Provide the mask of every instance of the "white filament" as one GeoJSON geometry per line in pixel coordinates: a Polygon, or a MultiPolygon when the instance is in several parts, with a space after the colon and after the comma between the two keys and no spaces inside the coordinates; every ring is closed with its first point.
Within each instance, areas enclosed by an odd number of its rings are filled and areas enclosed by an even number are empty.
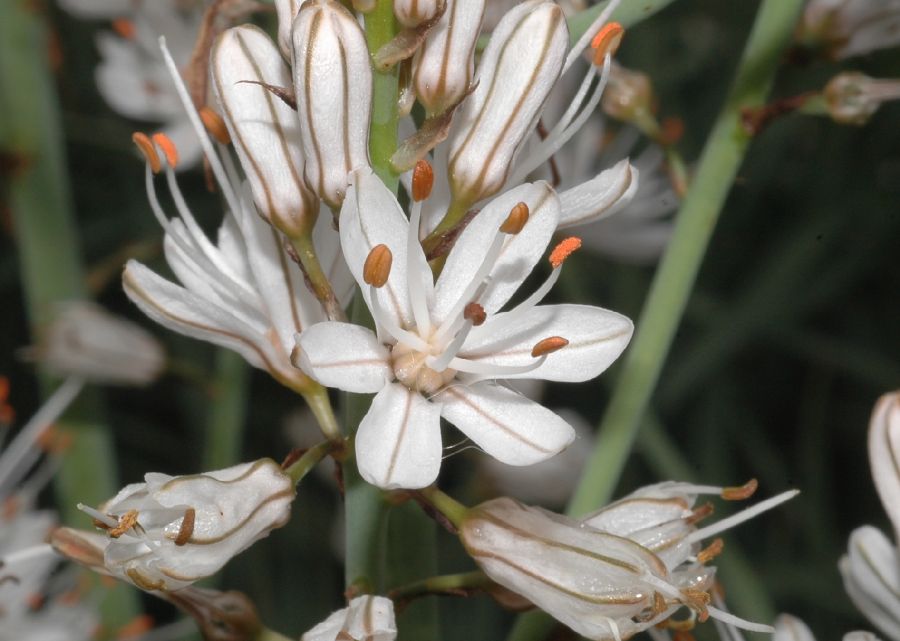
{"type": "Polygon", "coordinates": [[[419,238],[422,205],[421,201],[417,201],[412,204],[407,235],[407,286],[411,306],[418,333],[423,336],[429,335],[431,331],[431,325],[425,286],[422,280],[424,276],[430,278],[430,271],[427,275],[419,269],[420,265],[414,259],[418,252],[422,251],[419,238]]]}
{"type": "Polygon", "coordinates": [[[694,543],[718,534],[777,506],[791,499],[799,494],[799,490],[789,490],[760,502],[733,515],[694,532],[685,539],[689,543],[694,543]]]}
{"type": "Polygon", "coordinates": [[[621,0],[611,0],[571,49],[565,61],[561,75],[567,71],[588,45],[602,26],[606,23],[613,12],[620,4],[621,0]]]}

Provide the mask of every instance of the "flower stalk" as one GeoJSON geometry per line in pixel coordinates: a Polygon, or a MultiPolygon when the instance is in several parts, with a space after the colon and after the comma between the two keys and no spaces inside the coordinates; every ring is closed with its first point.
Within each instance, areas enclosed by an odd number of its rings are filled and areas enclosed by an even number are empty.
{"type": "MultiPolygon", "coordinates": [[[[369,138],[369,149],[372,166],[376,173],[391,191],[396,192],[399,182],[398,177],[391,168],[390,159],[397,149],[399,113],[398,109],[399,89],[399,65],[385,71],[374,70],[373,74],[372,113],[369,138]]],[[[376,0],[374,9],[365,16],[365,33],[370,53],[374,56],[377,51],[395,37],[399,31],[397,22],[393,12],[393,0],[376,0]]]]}

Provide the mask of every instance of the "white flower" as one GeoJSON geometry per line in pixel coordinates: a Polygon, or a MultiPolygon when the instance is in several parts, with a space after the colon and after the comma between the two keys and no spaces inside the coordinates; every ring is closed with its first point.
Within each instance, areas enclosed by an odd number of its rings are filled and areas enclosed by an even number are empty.
{"type": "MultiPolygon", "coordinates": [[[[895,543],[874,527],[864,526],[852,531],[848,545],[848,553],[839,561],[839,568],[843,577],[845,588],[852,601],[874,626],[894,641],[900,641],[900,553],[895,543]]],[[[870,422],[868,438],[869,460],[874,481],[883,505],[893,525],[895,541],[900,533],[900,454],[900,393],[896,392],[881,397],[875,407],[870,422]]]]}
{"type": "Polygon", "coordinates": [[[442,415],[491,455],[508,464],[527,465],[549,458],[566,446],[574,436],[571,426],[550,411],[493,381],[498,378],[536,378],[557,381],[586,381],[598,375],[616,359],[629,341],[633,326],[627,318],[603,309],[578,305],[537,305],[558,278],[563,257],[553,256],[553,274],[536,292],[507,312],[500,312],[538,262],[559,222],[560,200],[546,183],[524,184],[495,199],[473,219],[459,237],[436,284],[418,239],[420,203],[414,206],[410,224],[393,195],[369,169],[356,172],[341,213],[341,243],[350,268],[376,321],[377,334],[357,325],[333,322],[319,323],[298,336],[302,369],[322,384],[352,392],[377,394],[356,435],[357,461],[362,475],[370,482],[385,488],[428,486],[437,477],[442,453],[439,419],[442,415]],[[388,255],[388,266],[380,274],[378,286],[370,285],[377,270],[368,258],[388,255]],[[561,346],[560,354],[548,353],[561,346]]]}
{"type": "Polygon", "coordinates": [[[296,94],[300,133],[306,164],[305,172],[309,184],[315,193],[333,208],[338,209],[343,201],[350,173],[355,169],[368,165],[368,141],[372,96],[372,69],[365,37],[354,15],[335,0],[307,0],[301,6],[292,27],[294,87],[296,94]]]}
{"type": "Polygon", "coordinates": [[[107,572],[144,590],[176,590],[217,572],[234,556],[288,521],[295,492],[291,478],[271,459],[262,459],[213,472],[177,477],[156,473],[146,473],[144,483],[129,484],[98,510],[78,505],[106,531],[107,539],[103,553],[103,564],[107,572]]]}
{"type": "Polygon", "coordinates": [[[302,635],[301,641],[395,641],[397,633],[392,600],[384,597],[367,595],[354,598],[346,608],[334,612],[324,621],[302,635]]]}
{"type": "Polygon", "coordinates": [[[47,432],[48,428],[65,410],[81,389],[81,383],[73,379],[61,386],[0,453],[0,549],[0,641],[86,641],[91,638],[98,621],[97,611],[89,604],[62,598],[68,586],[64,577],[51,578],[60,560],[45,540],[56,525],[56,515],[47,510],[35,510],[36,497],[56,471],[57,461],[49,457],[33,471],[43,452],[38,445],[47,432]],[[39,609],[34,606],[36,597],[44,601],[39,609]]]}
{"type": "Polygon", "coordinates": [[[135,323],[114,315],[94,303],[74,301],[59,305],[56,316],[41,334],[39,344],[28,352],[29,357],[34,357],[55,373],[62,376],[77,376],[95,383],[144,386],[156,380],[165,366],[165,354],[158,340],[135,323]]]}
{"type": "Polygon", "coordinates": [[[846,72],[837,75],[825,86],[824,97],[829,115],[837,122],[842,124],[865,125],[884,102],[900,99],[900,79],[876,79],[857,72],[846,72]]]}
{"type": "Polygon", "coordinates": [[[723,489],[672,483],[646,487],[583,520],[578,521],[505,498],[495,499],[468,511],[459,532],[467,551],[491,579],[524,597],[578,633],[590,639],[626,639],[665,620],[686,605],[703,620],[708,616],[751,630],[772,631],[768,626],[749,623],[709,605],[714,569],[705,565],[719,550],[719,543],[701,552],[698,542],[791,498],[796,492],[787,492],[760,503],[736,515],[699,530],[693,525],[705,512],[691,509],[696,493],[717,493],[723,489]]]}
{"type": "Polygon", "coordinates": [[[170,81],[157,42],[159,35],[165,35],[178,65],[185,66],[189,62],[202,20],[202,7],[199,2],[191,9],[185,9],[185,3],[177,0],[157,0],[137,2],[133,0],[65,0],[62,7],[82,17],[114,17],[118,33],[100,32],[96,38],[101,60],[96,70],[96,80],[100,93],[113,110],[128,118],[161,123],[163,132],[173,140],[181,152],[181,168],[194,167],[201,157],[201,149],[194,136],[187,116],[170,81]]]}
{"type": "Polygon", "coordinates": [[[900,0],[810,0],[807,4],[798,31],[798,36],[801,42],[823,47],[834,59],[843,59],[871,52],[875,50],[897,46],[900,42],[900,0]]]}

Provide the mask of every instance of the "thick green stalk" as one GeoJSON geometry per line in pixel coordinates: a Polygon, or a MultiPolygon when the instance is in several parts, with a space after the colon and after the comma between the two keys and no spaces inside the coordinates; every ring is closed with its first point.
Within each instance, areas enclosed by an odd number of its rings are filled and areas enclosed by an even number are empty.
{"type": "MultiPolygon", "coordinates": [[[[390,159],[397,149],[398,123],[399,72],[396,66],[385,72],[373,71],[373,99],[369,143],[370,159],[374,170],[391,190],[396,191],[398,186],[398,177],[391,168],[390,159]]],[[[393,0],[377,0],[374,10],[365,16],[365,30],[370,54],[374,55],[381,47],[391,41],[398,32],[398,28],[393,12],[393,0]]]]}
{"type": "Polygon", "coordinates": [[[764,103],[779,64],[781,55],[791,36],[794,24],[802,7],[802,0],[765,0],[761,6],[737,71],[732,89],[706,143],[694,181],[678,213],[676,226],[669,246],[655,277],[639,323],[636,337],[628,351],[622,372],[602,422],[596,447],[569,508],[569,513],[576,515],[589,511],[609,499],[632,447],[637,431],[682,316],[710,238],[751,139],[741,128],[741,110],[764,103]]]}
{"type": "Polygon", "coordinates": [[[210,404],[204,447],[202,469],[207,470],[218,470],[235,464],[240,461],[242,441],[247,414],[249,367],[242,357],[228,350],[220,349],[216,352],[214,384],[215,401],[210,404]]]}
{"type": "MultiPolygon", "coordinates": [[[[10,0],[0,3],[0,150],[9,173],[2,178],[7,185],[8,205],[14,218],[21,273],[33,334],[37,334],[53,313],[54,303],[84,297],[84,275],[77,246],[77,232],[70,207],[70,197],[64,162],[58,105],[46,54],[49,47],[45,28],[35,4],[24,0],[10,0]]],[[[56,480],[56,495],[64,521],[84,526],[84,517],[74,509],[77,502],[98,503],[112,496],[118,489],[114,450],[108,428],[100,421],[100,397],[88,392],[58,426],[74,435],[71,447],[63,459],[56,480]]],[[[139,611],[135,593],[121,586],[109,592],[103,603],[104,622],[108,629],[115,629],[132,619],[139,611]]],[[[48,377],[42,377],[43,394],[48,394],[55,385],[48,377]]]]}
{"type": "MultiPolygon", "coordinates": [[[[609,500],[632,447],[637,431],[682,315],[715,225],[750,141],[741,128],[741,108],[763,105],[778,66],[780,55],[788,43],[803,0],[763,0],[737,71],[732,89],[707,141],[694,181],[679,211],[672,240],[655,277],[638,326],[638,333],[630,349],[610,403],[602,421],[597,444],[569,508],[570,515],[582,514],[609,500]]],[[[520,617],[509,636],[509,641],[531,641],[545,637],[554,625],[544,613],[533,612],[520,617]]],[[[625,3],[620,11],[630,7],[636,10],[641,3],[625,3]]]]}

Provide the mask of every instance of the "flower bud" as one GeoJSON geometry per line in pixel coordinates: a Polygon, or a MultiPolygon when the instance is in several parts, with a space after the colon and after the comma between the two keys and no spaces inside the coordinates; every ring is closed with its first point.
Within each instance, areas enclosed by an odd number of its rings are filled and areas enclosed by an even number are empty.
{"type": "Polygon", "coordinates": [[[45,364],[54,373],[65,376],[77,376],[96,383],[143,386],[153,382],[162,373],[166,358],[162,346],[154,336],[136,324],[111,314],[98,305],[86,302],[70,302],[60,306],[58,315],[45,330],[38,345],[25,353],[45,364]]]}
{"type": "Polygon", "coordinates": [[[618,64],[612,64],[610,73],[609,82],[602,98],[602,104],[604,112],[612,117],[624,122],[633,123],[640,127],[648,120],[653,120],[653,112],[656,100],[650,78],[646,73],[630,70],[618,64]]]}
{"type": "Polygon", "coordinates": [[[845,72],[836,76],[829,82],[824,91],[825,102],[829,114],[837,123],[855,125],[864,125],[884,102],[900,99],[900,81],[875,79],[858,72],[845,72]]]}
{"type": "Polygon", "coordinates": [[[524,597],[581,635],[594,639],[620,637],[625,639],[668,616],[686,600],[677,586],[670,582],[667,568],[658,557],[642,546],[626,538],[605,533],[563,516],[523,505],[511,499],[502,498],[489,501],[469,511],[461,526],[460,535],[468,552],[492,580],[524,597]]]}
{"type": "Polygon", "coordinates": [[[307,179],[314,192],[334,209],[338,209],[343,201],[351,171],[368,165],[368,140],[372,93],[372,79],[369,54],[364,35],[355,17],[336,0],[305,0],[293,25],[294,82],[307,179]]]}
{"type": "Polygon", "coordinates": [[[868,440],[870,467],[875,485],[882,503],[894,527],[895,534],[900,540],[900,470],[897,465],[900,458],[900,392],[895,392],[881,397],[875,407],[870,420],[868,440]]]}
{"type": "Polygon", "coordinates": [[[442,113],[462,99],[469,87],[474,73],[474,52],[485,7],[485,0],[448,0],[444,14],[431,31],[414,58],[413,85],[417,96],[429,114],[442,113]]]}
{"type": "Polygon", "coordinates": [[[533,130],[546,100],[562,69],[568,48],[568,31],[563,12],[555,3],[538,0],[529,0],[509,11],[497,27],[482,57],[476,79],[478,86],[463,106],[452,137],[449,161],[449,174],[454,199],[462,203],[472,204],[499,191],[507,179],[514,159],[524,140],[533,130]]]}
{"type": "Polygon", "coordinates": [[[291,238],[310,232],[318,215],[319,201],[306,184],[303,174],[303,160],[295,111],[257,82],[277,86],[290,86],[291,78],[289,70],[271,39],[256,26],[244,25],[227,30],[217,40],[211,52],[211,75],[213,87],[229,132],[247,177],[260,215],[291,238]]]}
{"type": "Polygon", "coordinates": [[[801,44],[815,48],[821,48],[829,56],[838,60],[900,45],[900,6],[897,2],[881,0],[808,0],[797,30],[797,39],[801,44]]]}
{"type": "Polygon", "coordinates": [[[176,477],[155,473],[145,474],[145,482],[128,485],[98,510],[78,506],[96,519],[95,523],[106,531],[107,540],[103,555],[104,571],[147,591],[168,591],[183,588],[218,571],[234,556],[288,521],[294,494],[293,481],[269,458],[208,473],[176,477]]]}
{"type": "Polygon", "coordinates": [[[425,22],[434,18],[438,13],[441,7],[441,0],[393,0],[393,7],[394,14],[399,22],[405,27],[414,28],[425,22]]]}
{"type": "Polygon", "coordinates": [[[292,55],[291,30],[293,22],[297,15],[304,0],[274,0],[278,23],[277,39],[279,47],[285,56],[290,59],[292,55]]]}
{"type": "Polygon", "coordinates": [[[332,613],[327,619],[307,632],[301,637],[301,641],[393,641],[398,637],[392,601],[386,597],[366,595],[353,599],[348,607],[332,613]]]}

